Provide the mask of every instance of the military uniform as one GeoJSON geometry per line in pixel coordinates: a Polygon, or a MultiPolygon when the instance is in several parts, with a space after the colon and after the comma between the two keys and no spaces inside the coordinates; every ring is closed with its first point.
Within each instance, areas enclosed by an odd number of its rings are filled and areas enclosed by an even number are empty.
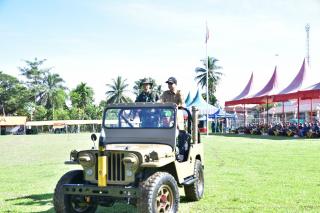
{"type": "Polygon", "coordinates": [[[159,100],[159,96],[158,95],[153,93],[154,92],[148,92],[142,91],[137,97],[135,101],[136,102],[157,102],[159,100]]]}
{"type": "Polygon", "coordinates": [[[175,103],[180,106],[183,106],[184,104],[184,99],[182,94],[180,90],[177,90],[176,93],[173,92],[169,90],[168,90],[164,92],[161,97],[161,101],[164,102],[171,102],[175,103]]]}

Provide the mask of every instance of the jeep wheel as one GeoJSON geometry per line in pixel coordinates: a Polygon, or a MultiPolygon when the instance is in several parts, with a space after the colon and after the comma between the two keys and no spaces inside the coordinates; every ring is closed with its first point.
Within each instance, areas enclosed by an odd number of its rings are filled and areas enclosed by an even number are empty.
{"type": "Polygon", "coordinates": [[[192,201],[196,201],[200,200],[203,196],[204,192],[204,181],[203,168],[200,160],[196,160],[195,165],[194,171],[194,175],[197,179],[197,181],[190,185],[184,186],[185,195],[187,200],[192,201]]]}
{"type": "Polygon", "coordinates": [[[167,173],[163,172],[156,172],[140,184],[141,192],[142,192],[141,196],[138,200],[137,205],[138,212],[145,213],[173,213],[178,212],[178,208],[180,199],[179,194],[177,183],[173,176],[167,173]]]}
{"type": "Polygon", "coordinates": [[[61,178],[57,184],[55,189],[53,201],[54,205],[54,208],[57,213],[91,213],[95,212],[97,208],[97,204],[91,204],[88,198],[89,203],[84,200],[86,199],[84,196],[76,195],[64,195],[63,190],[63,188],[62,188],[64,184],[70,184],[83,183],[83,171],[81,170],[75,170],[68,172],[64,175],[61,178]]]}

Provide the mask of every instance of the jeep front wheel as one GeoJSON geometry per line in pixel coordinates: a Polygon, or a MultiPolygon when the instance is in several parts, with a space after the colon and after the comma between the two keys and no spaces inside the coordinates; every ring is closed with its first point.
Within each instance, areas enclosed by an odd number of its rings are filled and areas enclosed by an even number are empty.
{"type": "Polygon", "coordinates": [[[194,175],[197,179],[194,183],[190,185],[184,186],[185,195],[187,200],[192,201],[196,201],[200,200],[203,196],[204,192],[204,181],[203,168],[200,160],[196,160],[195,162],[194,175]]]}
{"type": "Polygon", "coordinates": [[[83,183],[83,171],[81,170],[75,170],[68,172],[64,175],[61,178],[57,184],[55,189],[53,201],[54,205],[54,208],[57,213],[93,213],[97,210],[97,205],[92,203],[91,204],[91,199],[88,197],[77,195],[65,195],[63,192],[63,185],[66,184],[79,184],[83,183]]]}
{"type": "Polygon", "coordinates": [[[178,208],[180,199],[179,194],[177,183],[173,176],[167,173],[163,172],[156,172],[140,184],[140,188],[142,193],[140,198],[138,200],[137,206],[138,212],[145,213],[173,213],[178,212],[178,208]]]}

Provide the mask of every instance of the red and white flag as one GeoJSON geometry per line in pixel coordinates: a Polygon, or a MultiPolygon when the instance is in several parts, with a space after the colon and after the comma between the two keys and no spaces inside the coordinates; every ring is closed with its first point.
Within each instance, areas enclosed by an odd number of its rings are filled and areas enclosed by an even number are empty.
{"type": "Polygon", "coordinates": [[[206,24],[206,34],[205,43],[207,43],[209,39],[209,31],[207,23],[206,24]]]}

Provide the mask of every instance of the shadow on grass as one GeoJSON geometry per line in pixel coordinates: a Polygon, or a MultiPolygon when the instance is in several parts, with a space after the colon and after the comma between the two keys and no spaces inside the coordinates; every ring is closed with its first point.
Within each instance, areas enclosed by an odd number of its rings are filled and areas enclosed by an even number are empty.
{"type": "Polygon", "coordinates": [[[6,201],[16,201],[16,205],[45,205],[52,204],[52,200],[53,194],[51,193],[48,193],[44,194],[39,194],[31,195],[20,197],[8,199],[4,200],[6,201]]]}
{"type": "Polygon", "coordinates": [[[180,203],[188,203],[189,202],[186,198],[185,196],[180,196],[180,203]]]}
{"type": "Polygon", "coordinates": [[[44,211],[37,211],[34,213],[55,213],[54,208],[53,207],[49,209],[44,211]]]}
{"type": "MultiPolygon", "coordinates": [[[[27,206],[39,206],[52,205],[52,200],[53,194],[51,193],[47,193],[45,194],[37,194],[20,197],[8,199],[4,200],[7,202],[11,202],[15,203],[12,205],[27,206]]],[[[53,207],[49,209],[44,211],[38,211],[38,213],[54,213],[54,211],[53,207]]]]}
{"type": "Polygon", "coordinates": [[[180,203],[186,203],[199,202],[197,201],[191,201],[186,198],[186,196],[180,196],[180,203]]]}
{"type": "MultiPolygon", "coordinates": [[[[37,194],[13,198],[4,200],[7,202],[12,202],[12,205],[23,206],[25,207],[28,206],[28,208],[32,209],[32,207],[42,206],[53,205],[52,201],[53,197],[53,193],[49,193],[45,194],[37,194]]],[[[124,203],[116,203],[114,206],[110,207],[100,207],[97,209],[97,213],[107,212],[114,213],[135,213],[136,209],[132,206],[123,204],[124,203]]],[[[42,211],[38,211],[32,210],[32,212],[43,213],[55,213],[54,209],[52,206],[50,209],[42,211]]]]}
{"type": "Polygon", "coordinates": [[[106,212],[111,213],[137,213],[137,211],[136,207],[131,205],[127,205],[123,203],[116,203],[114,206],[110,207],[103,207],[99,206],[96,212],[97,213],[102,213],[106,212]]]}
{"type": "MultiPolygon", "coordinates": [[[[212,133],[208,135],[212,135],[222,137],[239,138],[257,139],[270,140],[302,140],[307,138],[297,138],[293,137],[279,136],[259,135],[253,135],[245,134],[241,135],[235,134],[218,134],[220,133],[212,134],[212,133]]],[[[316,139],[318,138],[313,138],[316,139]]]]}

